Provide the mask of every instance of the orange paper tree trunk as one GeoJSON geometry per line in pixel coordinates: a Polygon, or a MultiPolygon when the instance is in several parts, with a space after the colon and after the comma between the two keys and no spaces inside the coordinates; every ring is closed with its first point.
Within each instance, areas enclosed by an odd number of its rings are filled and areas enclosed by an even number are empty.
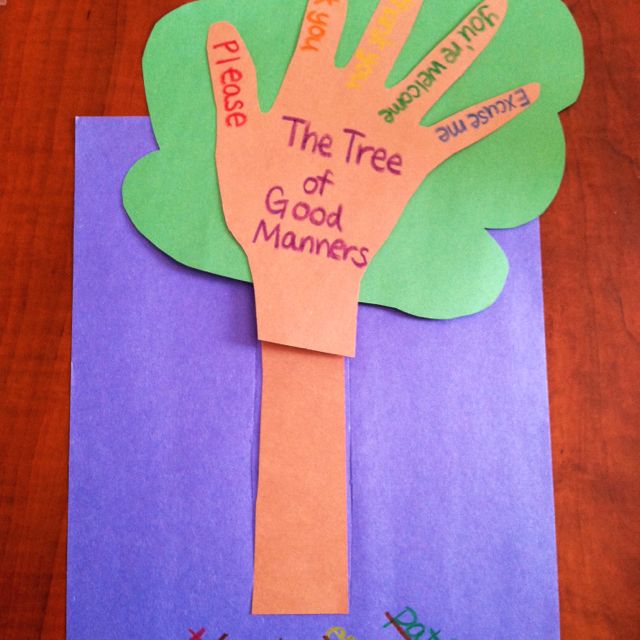
{"type": "Polygon", "coordinates": [[[344,357],[262,342],[263,378],[255,542],[253,614],[320,614],[348,612],[348,569],[344,357]]]}

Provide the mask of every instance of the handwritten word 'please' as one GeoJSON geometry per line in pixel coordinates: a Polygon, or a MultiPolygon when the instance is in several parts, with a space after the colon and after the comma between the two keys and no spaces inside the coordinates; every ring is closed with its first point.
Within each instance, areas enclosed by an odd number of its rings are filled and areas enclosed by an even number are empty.
{"type": "MultiPolygon", "coordinates": [[[[218,106],[218,108],[223,108],[227,114],[225,121],[226,127],[241,127],[245,125],[247,121],[247,116],[242,111],[245,105],[243,101],[239,99],[241,92],[241,88],[240,83],[244,77],[241,71],[231,66],[231,63],[239,61],[242,56],[236,55],[237,56],[220,60],[216,60],[215,65],[226,65],[220,76],[220,81],[222,89],[223,99],[223,104],[218,106]]],[[[233,40],[212,45],[214,50],[221,48],[228,54],[234,55],[240,53],[240,46],[237,41],[233,40]]]]}
{"type": "MultiPolygon", "coordinates": [[[[346,139],[346,145],[344,160],[346,164],[369,164],[373,170],[379,173],[388,173],[399,176],[402,172],[402,157],[397,153],[390,154],[384,147],[378,147],[362,144],[367,135],[354,129],[344,128],[343,132],[346,139]]],[[[291,123],[288,143],[288,147],[296,147],[303,151],[308,151],[326,158],[333,158],[334,137],[328,133],[322,134],[313,130],[310,122],[302,118],[290,116],[282,116],[283,120],[291,123]]]]}

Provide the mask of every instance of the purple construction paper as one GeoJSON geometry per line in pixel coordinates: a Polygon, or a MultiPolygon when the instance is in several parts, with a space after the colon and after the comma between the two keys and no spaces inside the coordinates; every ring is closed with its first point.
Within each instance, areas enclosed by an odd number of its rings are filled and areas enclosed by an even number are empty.
{"type": "Polygon", "coordinates": [[[446,322],[425,321],[383,308],[360,306],[357,357],[347,364],[350,501],[350,616],[251,616],[253,522],[259,429],[260,360],[251,286],[193,271],[172,261],[136,232],[122,208],[120,188],[127,169],[156,146],[147,118],[78,118],[77,122],[76,189],[68,565],[68,640],[188,640],[203,628],[202,640],[289,640],[319,640],[331,626],[341,626],[358,640],[400,639],[383,614],[413,607],[429,636],[447,640],[552,640],[559,637],[556,560],[538,223],[494,234],[511,260],[511,273],[504,293],[492,308],[473,317],[446,322]]]}

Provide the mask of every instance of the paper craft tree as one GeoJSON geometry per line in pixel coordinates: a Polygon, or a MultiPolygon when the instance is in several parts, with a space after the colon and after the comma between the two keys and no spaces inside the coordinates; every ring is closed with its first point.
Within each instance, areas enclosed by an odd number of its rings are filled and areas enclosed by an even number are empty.
{"type": "Polygon", "coordinates": [[[355,356],[357,301],[391,306],[425,318],[447,319],[478,312],[493,302],[505,283],[508,261],[485,229],[519,226],[541,214],[557,192],[564,165],[563,137],[557,114],[576,99],[582,79],[581,37],[561,0],[489,0],[478,5],[461,0],[389,0],[379,1],[348,0],[311,0],[250,2],[201,0],[172,12],[156,26],[145,51],[144,70],[150,112],[160,151],[140,160],[128,174],[123,190],[124,204],[136,227],[157,246],[183,264],[209,272],[254,283],[263,375],[258,498],[256,508],[253,613],[342,613],[348,610],[344,372],[343,356],[355,356]]]}

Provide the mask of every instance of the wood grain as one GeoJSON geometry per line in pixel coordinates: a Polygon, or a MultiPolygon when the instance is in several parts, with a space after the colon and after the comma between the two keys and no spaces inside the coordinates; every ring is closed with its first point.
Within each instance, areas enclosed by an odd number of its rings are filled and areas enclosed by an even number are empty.
{"type": "MultiPolygon", "coordinates": [[[[63,639],[65,619],[65,570],[73,190],[73,132],[75,115],[137,115],[147,113],[139,64],[144,44],[155,21],[183,0],[36,0],[10,0],[0,8],[0,441],[0,637],[4,640],[63,639]]],[[[640,620],[637,603],[640,597],[638,463],[640,456],[640,208],[637,109],[640,86],[636,37],[640,20],[636,0],[574,0],[568,3],[585,36],[588,78],[581,101],[563,116],[568,140],[568,169],[561,193],[543,223],[543,254],[558,536],[563,639],[640,638],[640,620]]]]}
{"type": "Polygon", "coordinates": [[[585,38],[587,79],[580,102],[563,115],[568,144],[567,177],[549,215],[542,218],[543,265],[560,585],[563,638],[640,638],[640,253],[639,128],[637,124],[640,87],[636,33],[640,24],[640,11],[635,1],[586,2],[582,0],[569,3],[585,38]]]}

